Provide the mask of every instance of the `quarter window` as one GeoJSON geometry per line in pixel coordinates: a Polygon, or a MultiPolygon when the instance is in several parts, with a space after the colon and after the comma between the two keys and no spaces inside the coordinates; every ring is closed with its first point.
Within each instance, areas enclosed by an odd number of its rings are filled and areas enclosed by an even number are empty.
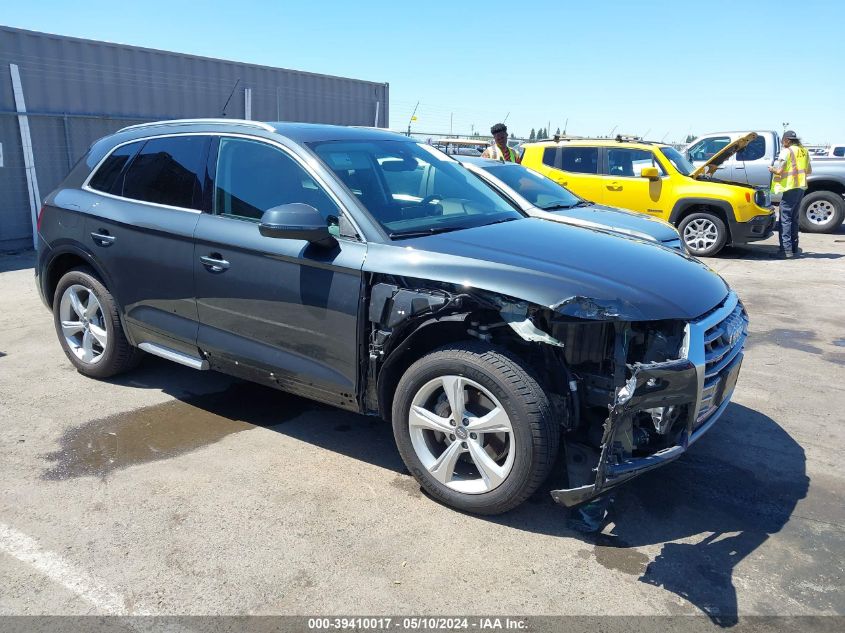
{"type": "Polygon", "coordinates": [[[339,209],[324,191],[293,158],[278,148],[258,141],[230,138],[221,138],[215,179],[214,212],[218,214],[257,220],[270,208],[289,203],[304,203],[316,208],[327,220],[333,215],[332,223],[336,223],[339,215],[339,209]]]}
{"type": "Polygon", "coordinates": [[[560,168],[559,156],[559,152],[557,148],[546,148],[543,153],[542,161],[544,165],[555,168],[560,168]]]}
{"type": "Polygon", "coordinates": [[[650,167],[657,167],[661,176],[666,174],[659,162],[655,158],[652,152],[648,150],[621,148],[609,148],[607,152],[608,160],[608,175],[620,177],[640,177],[643,168],[650,167]]]}
{"type": "Polygon", "coordinates": [[[96,190],[117,195],[122,195],[123,181],[122,175],[127,164],[143,144],[143,142],[136,142],[124,145],[114,150],[105,160],[89,182],[89,186],[96,190]]]}
{"type": "Polygon", "coordinates": [[[598,148],[592,147],[565,147],[561,149],[561,161],[560,168],[565,171],[577,173],[598,174],[598,148]]]}
{"type": "Polygon", "coordinates": [[[697,143],[690,148],[689,153],[691,161],[707,161],[729,144],[732,140],[726,136],[718,136],[705,139],[697,143]]]}
{"type": "Polygon", "coordinates": [[[199,209],[200,195],[200,183],[199,174],[202,173],[209,138],[202,136],[177,136],[152,139],[146,142],[129,166],[123,188],[123,196],[131,199],[183,208],[199,209]]]}

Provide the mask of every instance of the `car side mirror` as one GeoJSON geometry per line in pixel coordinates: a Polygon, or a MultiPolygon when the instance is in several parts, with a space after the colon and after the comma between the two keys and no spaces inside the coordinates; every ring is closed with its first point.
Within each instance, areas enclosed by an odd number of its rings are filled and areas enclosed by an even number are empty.
{"type": "Polygon", "coordinates": [[[259,226],[259,231],[262,236],[274,238],[305,240],[313,244],[328,248],[334,247],[337,243],[336,239],[331,235],[326,221],[315,207],[301,203],[290,203],[271,208],[263,213],[259,226]]]}
{"type": "Polygon", "coordinates": [[[650,180],[659,180],[659,170],[655,167],[643,167],[640,173],[641,177],[646,178],[650,180]]]}

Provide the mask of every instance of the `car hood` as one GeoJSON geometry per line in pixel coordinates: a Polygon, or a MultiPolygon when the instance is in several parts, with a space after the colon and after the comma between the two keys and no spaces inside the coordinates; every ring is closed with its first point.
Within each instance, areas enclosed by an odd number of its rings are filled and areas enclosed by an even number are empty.
{"type": "Polygon", "coordinates": [[[689,177],[696,178],[703,175],[712,175],[718,168],[723,163],[758,137],[757,132],[752,132],[733,141],[718,152],[707,161],[694,170],[689,177]]]}
{"type": "Polygon", "coordinates": [[[672,319],[692,320],[717,306],[728,294],[728,286],[718,275],[696,259],[664,247],[620,235],[532,218],[383,244],[370,243],[363,271],[453,284],[468,289],[479,289],[544,306],[569,316],[589,319],[634,321],[672,319]]]}
{"type": "Polygon", "coordinates": [[[594,229],[608,230],[662,243],[679,240],[679,234],[673,226],[661,220],[656,219],[637,213],[600,205],[591,205],[579,207],[549,211],[533,207],[526,211],[530,216],[594,229]]]}

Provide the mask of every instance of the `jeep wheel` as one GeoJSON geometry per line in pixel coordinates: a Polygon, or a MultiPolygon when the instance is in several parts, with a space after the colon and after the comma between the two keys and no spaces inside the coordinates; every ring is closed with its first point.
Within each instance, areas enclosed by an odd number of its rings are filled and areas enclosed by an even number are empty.
{"type": "Polygon", "coordinates": [[[845,215],[845,199],[837,193],[825,191],[815,191],[805,195],[801,202],[799,214],[799,225],[802,230],[815,233],[826,233],[834,231],[842,222],[845,215]]]}
{"type": "Polygon", "coordinates": [[[691,213],[683,219],[679,226],[679,231],[690,254],[699,257],[711,257],[720,252],[727,242],[727,232],[724,222],[718,217],[707,212],[691,213]]]}
{"type": "Polygon", "coordinates": [[[425,356],[410,367],[400,381],[395,394],[392,413],[394,436],[403,461],[420,484],[432,497],[459,510],[482,514],[497,514],[514,508],[531,495],[548,475],[558,451],[559,437],[546,393],[517,359],[505,351],[470,343],[448,346],[425,356]]]}
{"type": "Polygon", "coordinates": [[[123,332],[120,322],[115,300],[102,283],[89,268],[76,268],[66,273],[60,280],[54,296],[53,310],[55,327],[62,347],[68,358],[81,374],[98,378],[106,378],[123,372],[136,366],[141,356],[140,351],[130,345],[123,332]]]}

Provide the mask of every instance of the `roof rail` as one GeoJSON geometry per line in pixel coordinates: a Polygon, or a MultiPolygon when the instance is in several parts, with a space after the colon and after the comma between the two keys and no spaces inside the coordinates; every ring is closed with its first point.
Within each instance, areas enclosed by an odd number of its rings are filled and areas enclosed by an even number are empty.
{"type": "Polygon", "coordinates": [[[641,142],[643,141],[642,137],[637,136],[633,135],[629,135],[617,134],[615,138],[616,142],[641,142]]]}
{"type": "Polygon", "coordinates": [[[194,125],[211,124],[227,124],[251,127],[257,127],[266,131],[275,132],[275,128],[265,122],[238,119],[216,118],[206,118],[204,119],[184,119],[168,120],[149,122],[128,126],[120,129],[118,132],[156,126],[194,125]]]}

